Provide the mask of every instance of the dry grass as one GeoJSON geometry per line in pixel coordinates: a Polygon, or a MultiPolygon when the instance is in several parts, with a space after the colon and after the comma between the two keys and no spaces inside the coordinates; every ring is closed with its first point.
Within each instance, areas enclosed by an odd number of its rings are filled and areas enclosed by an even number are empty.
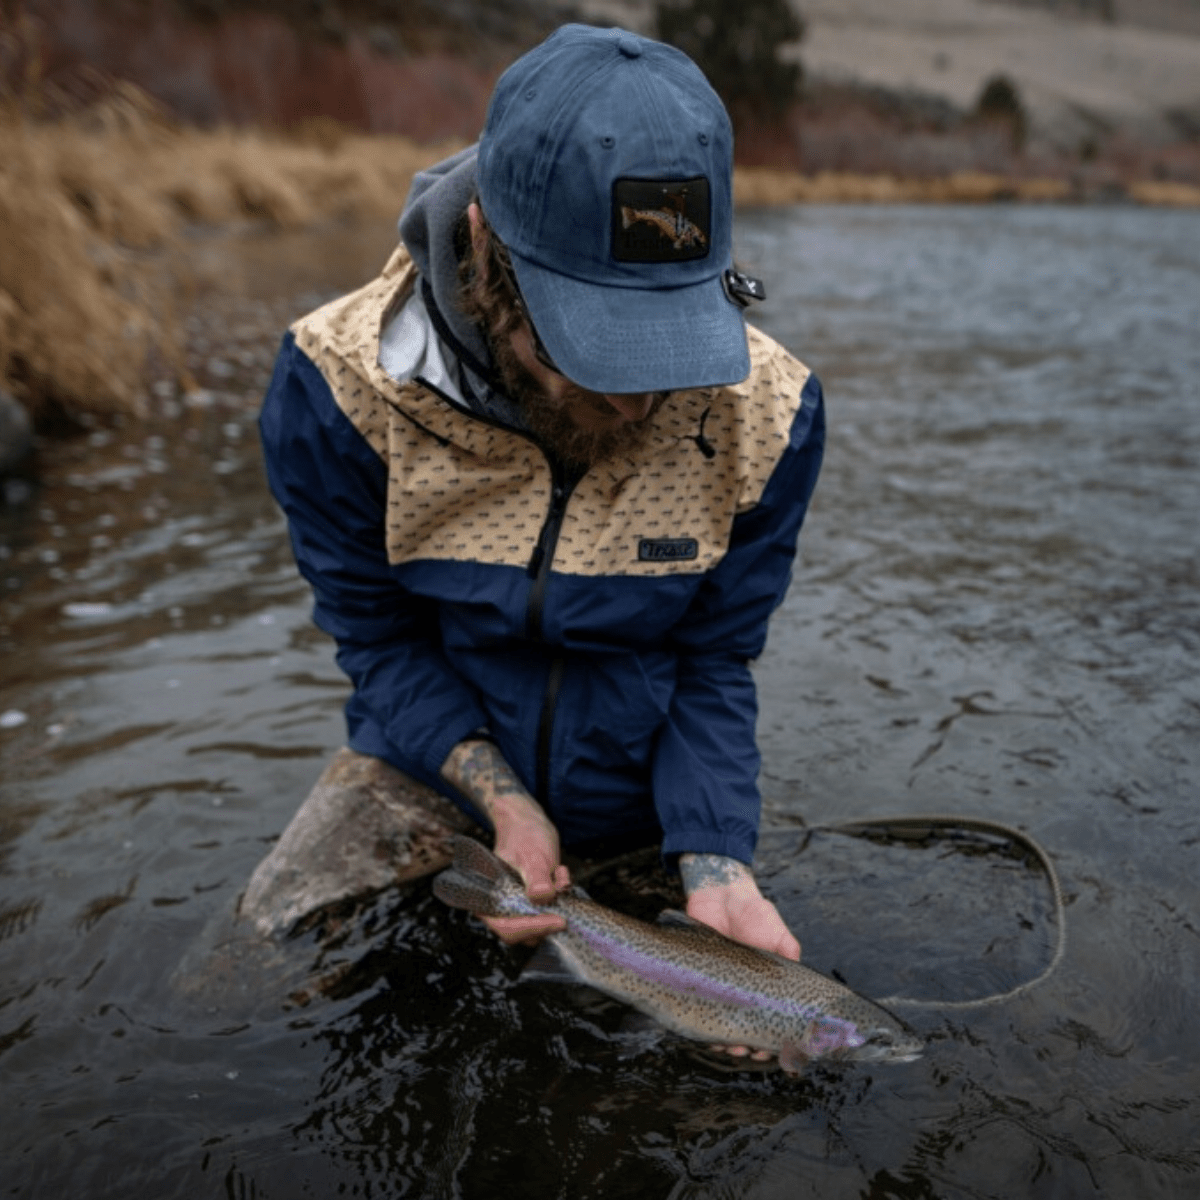
{"type": "Polygon", "coordinates": [[[136,412],[142,403],[147,357],[158,356],[183,375],[181,349],[172,307],[185,284],[179,234],[188,222],[218,225],[252,220],[283,228],[396,214],[415,171],[445,155],[447,147],[420,147],[400,138],[350,134],[336,126],[319,124],[285,135],[252,130],[202,131],[173,125],[138,89],[122,84],[107,98],[84,112],[51,122],[33,122],[12,105],[0,110],[0,307],[0,379],[38,419],[63,413],[136,412]]]}
{"type": "Polygon", "coordinates": [[[735,200],[741,205],[772,205],[802,203],[985,203],[1007,200],[1042,202],[1064,201],[1071,198],[1072,188],[1066,180],[1049,178],[1017,179],[1003,175],[978,172],[960,172],[940,177],[902,178],[888,174],[858,174],[823,172],[811,176],[765,168],[744,168],[735,177],[735,200]]]}
{"type": "Polygon", "coordinates": [[[1133,183],[1129,189],[1130,198],[1141,204],[1169,207],[1200,207],[1200,187],[1179,182],[1148,180],[1133,183]]]}
{"type": "Polygon", "coordinates": [[[67,404],[108,410],[132,405],[137,373],[154,332],[136,277],[102,229],[115,223],[111,213],[90,221],[78,192],[89,169],[110,180],[114,169],[74,130],[60,129],[51,137],[8,113],[0,125],[0,224],[5,230],[0,259],[0,375],[36,415],[52,396],[67,404]]]}
{"type": "MultiPolygon", "coordinates": [[[[148,366],[173,371],[185,389],[189,384],[173,307],[187,294],[187,270],[179,236],[188,223],[220,225],[250,220],[284,228],[396,215],[415,172],[446,154],[450,147],[422,147],[398,137],[358,135],[334,125],[317,123],[286,135],[254,130],[203,131],[177,126],[135,87],[118,84],[104,99],[77,113],[51,121],[34,121],[15,104],[0,105],[0,369],[0,381],[42,422],[57,414],[138,412],[144,402],[148,366]]],[[[984,202],[998,199],[1063,200],[1070,196],[1069,184],[1058,180],[1019,180],[974,172],[922,180],[827,173],[810,176],[765,169],[744,169],[737,174],[735,193],[739,204],[827,202],[984,202]]],[[[1200,205],[1200,190],[1172,183],[1131,186],[1130,197],[1143,203],[1200,205]]]]}

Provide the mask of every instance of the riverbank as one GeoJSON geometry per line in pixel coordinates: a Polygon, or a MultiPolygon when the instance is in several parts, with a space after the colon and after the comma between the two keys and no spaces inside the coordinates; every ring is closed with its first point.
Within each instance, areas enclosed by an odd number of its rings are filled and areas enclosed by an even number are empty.
{"type": "MultiPolygon", "coordinates": [[[[186,360],[182,322],[195,301],[197,278],[189,231],[201,227],[293,230],[393,218],[415,173],[462,143],[422,145],[401,136],[357,133],[328,120],[311,121],[286,132],[260,129],[199,129],[180,124],[133,85],[118,85],[102,101],[54,122],[37,122],[13,108],[0,113],[0,223],[7,232],[0,254],[0,388],[15,396],[41,430],[70,427],[80,420],[146,412],[155,394],[189,394],[200,387],[186,360]]],[[[1098,198],[1148,204],[1200,206],[1200,187],[1147,179],[1107,189],[1099,196],[1071,178],[1027,178],[970,171],[918,178],[824,171],[814,174],[746,166],[737,172],[735,193],[738,204],[1075,202],[1098,198]]]]}
{"type": "Polygon", "coordinates": [[[1025,177],[978,171],[959,171],[939,176],[905,178],[889,174],[865,174],[826,171],[810,174],[766,168],[740,167],[735,176],[735,201],[741,205],[773,205],[815,203],[910,203],[965,204],[1010,202],[1057,203],[1119,202],[1168,207],[1200,207],[1200,186],[1159,180],[1133,180],[1129,184],[1095,187],[1079,179],[1046,175],[1025,177]]]}

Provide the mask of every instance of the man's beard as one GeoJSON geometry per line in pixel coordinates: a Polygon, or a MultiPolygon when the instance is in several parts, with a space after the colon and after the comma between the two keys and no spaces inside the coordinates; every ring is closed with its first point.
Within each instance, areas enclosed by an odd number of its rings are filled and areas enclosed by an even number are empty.
{"type": "Polygon", "coordinates": [[[581,426],[572,414],[582,408],[592,408],[607,415],[615,410],[600,395],[571,384],[559,400],[549,397],[532,374],[517,357],[507,336],[491,339],[493,364],[506,393],[519,403],[529,431],[551,456],[571,468],[584,470],[614,455],[630,455],[648,438],[652,415],[661,405],[662,399],[657,397],[645,420],[624,422],[606,429],[596,430],[581,426]]]}

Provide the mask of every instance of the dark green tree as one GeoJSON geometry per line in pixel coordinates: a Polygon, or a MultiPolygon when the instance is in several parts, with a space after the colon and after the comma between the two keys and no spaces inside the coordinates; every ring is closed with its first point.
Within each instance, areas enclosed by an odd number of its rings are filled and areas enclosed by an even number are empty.
{"type": "Polygon", "coordinates": [[[1009,125],[1013,147],[1016,151],[1023,149],[1027,132],[1027,116],[1017,86],[1013,80],[1006,75],[1000,74],[988,78],[977,99],[974,112],[977,119],[988,122],[995,122],[1009,125]]]}
{"type": "Polygon", "coordinates": [[[782,46],[802,40],[805,24],[785,0],[662,0],[656,7],[657,36],[683,50],[699,65],[729,110],[735,125],[746,120],[781,115],[798,96],[804,76],[800,62],[782,60],[779,53],[782,46]]]}

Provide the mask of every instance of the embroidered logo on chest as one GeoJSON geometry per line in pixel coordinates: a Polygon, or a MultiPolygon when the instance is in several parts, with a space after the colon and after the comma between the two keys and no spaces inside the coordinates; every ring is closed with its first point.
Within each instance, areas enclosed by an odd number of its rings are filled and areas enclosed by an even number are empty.
{"type": "Polygon", "coordinates": [[[698,541],[693,538],[641,538],[638,544],[638,561],[651,562],[684,561],[697,559],[699,551],[698,541]]]}

